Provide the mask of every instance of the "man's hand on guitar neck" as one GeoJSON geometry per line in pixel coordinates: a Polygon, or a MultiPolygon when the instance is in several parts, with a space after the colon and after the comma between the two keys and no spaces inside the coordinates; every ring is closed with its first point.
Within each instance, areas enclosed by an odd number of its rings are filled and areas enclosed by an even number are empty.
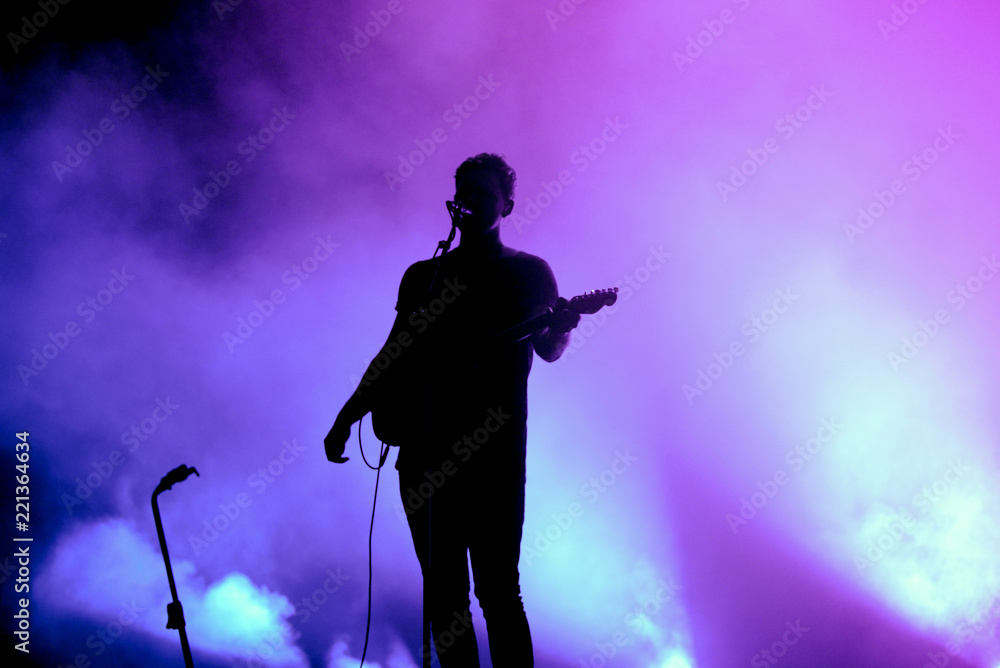
{"type": "Polygon", "coordinates": [[[581,318],[580,314],[568,308],[568,302],[564,297],[559,297],[549,317],[549,322],[548,327],[558,334],[563,334],[567,333],[577,326],[581,318]]]}
{"type": "Polygon", "coordinates": [[[545,314],[545,327],[534,334],[532,341],[535,352],[544,360],[551,363],[559,358],[569,343],[569,331],[576,327],[580,320],[580,314],[567,307],[567,300],[559,298],[551,312],[545,314]]]}

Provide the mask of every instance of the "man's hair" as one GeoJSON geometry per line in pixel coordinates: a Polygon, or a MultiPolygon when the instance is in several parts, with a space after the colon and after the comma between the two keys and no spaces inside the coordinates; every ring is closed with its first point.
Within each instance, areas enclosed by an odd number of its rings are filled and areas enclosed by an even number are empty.
{"type": "Polygon", "coordinates": [[[486,153],[482,153],[465,160],[457,169],[455,175],[456,184],[466,174],[473,171],[482,170],[496,174],[505,198],[510,201],[513,197],[516,181],[516,173],[505,161],[501,155],[486,153]]]}

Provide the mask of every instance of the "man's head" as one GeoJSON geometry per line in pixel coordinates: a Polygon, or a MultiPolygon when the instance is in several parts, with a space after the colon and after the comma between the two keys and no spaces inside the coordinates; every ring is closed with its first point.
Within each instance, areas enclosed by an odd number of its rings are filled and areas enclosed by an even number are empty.
{"type": "Polygon", "coordinates": [[[477,228],[488,228],[497,224],[500,218],[509,215],[513,207],[513,195],[516,182],[516,174],[500,155],[483,153],[465,160],[455,172],[456,190],[455,200],[463,204],[473,211],[473,218],[477,228]]]}

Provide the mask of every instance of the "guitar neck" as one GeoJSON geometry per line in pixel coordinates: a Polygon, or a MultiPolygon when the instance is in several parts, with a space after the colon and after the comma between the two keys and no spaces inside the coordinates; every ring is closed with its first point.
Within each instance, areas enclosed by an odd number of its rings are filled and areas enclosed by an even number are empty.
{"type": "MultiPolygon", "coordinates": [[[[491,340],[491,344],[495,346],[512,345],[524,339],[550,324],[553,313],[552,309],[524,321],[495,335],[491,340]]],[[[565,308],[578,314],[592,314],[607,306],[613,305],[616,301],[618,288],[595,291],[574,297],[569,301],[561,300],[565,308]]]]}
{"type": "Polygon", "coordinates": [[[493,336],[490,343],[494,346],[506,346],[515,344],[528,337],[548,325],[551,315],[551,311],[549,311],[526,320],[493,336]]]}

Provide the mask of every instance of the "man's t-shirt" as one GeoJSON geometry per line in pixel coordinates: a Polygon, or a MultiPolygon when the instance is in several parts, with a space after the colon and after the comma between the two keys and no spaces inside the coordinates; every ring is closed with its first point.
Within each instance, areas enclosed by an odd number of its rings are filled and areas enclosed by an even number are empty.
{"type": "MultiPolygon", "coordinates": [[[[423,449],[433,461],[466,457],[471,445],[480,460],[523,465],[525,452],[525,425],[527,414],[527,380],[534,354],[530,339],[496,347],[490,337],[526,320],[541,307],[553,307],[559,294],[549,264],[535,256],[500,246],[488,254],[471,254],[460,247],[439,259],[418,262],[407,269],[401,281],[396,309],[403,318],[413,341],[406,353],[407,373],[418,379],[413,390],[415,409],[426,418],[423,449]]],[[[412,448],[402,447],[396,468],[428,465],[412,448]]]]}

